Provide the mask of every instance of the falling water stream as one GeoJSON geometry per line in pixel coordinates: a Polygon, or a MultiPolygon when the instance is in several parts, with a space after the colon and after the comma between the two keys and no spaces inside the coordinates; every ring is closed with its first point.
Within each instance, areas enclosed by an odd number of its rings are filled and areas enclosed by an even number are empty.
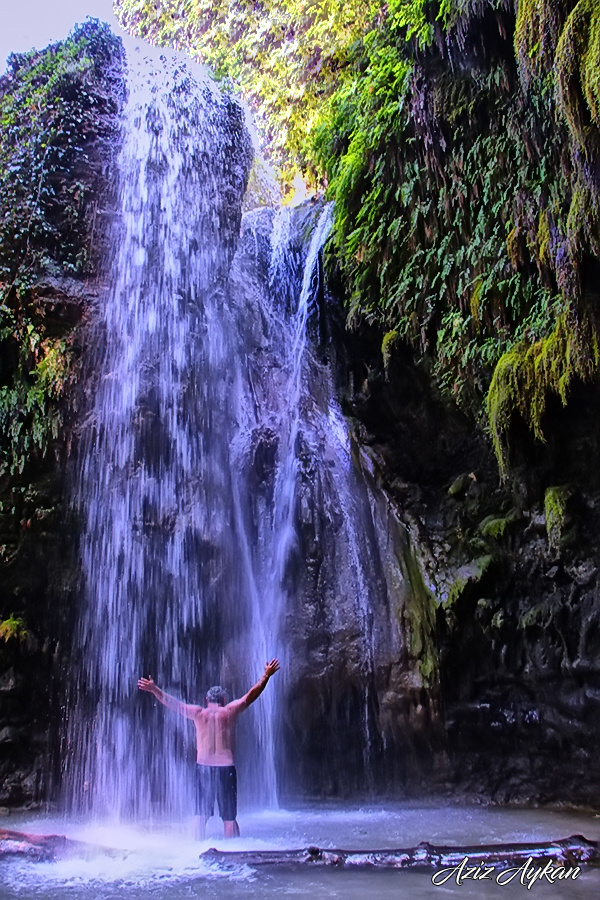
{"type": "MultiPolygon", "coordinates": [[[[222,97],[207,78],[176,58],[138,59],[130,67],[121,164],[121,210],[116,222],[109,291],[91,342],[90,356],[97,386],[79,456],[75,501],[82,514],[81,564],[83,579],[81,615],[75,642],[80,672],[72,689],[66,760],[67,794],[76,809],[88,808],[97,814],[148,816],[157,811],[181,814],[188,808],[189,778],[186,725],[154,708],[149,696],[137,696],[137,677],[150,674],[161,687],[198,704],[211,684],[222,682],[228,691],[239,695],[260,676],[266,647],[255,610],[256,591],[239,527],[240,486],[231,470],[229,448],[235,428],[232,391],[239,357],[223,302],[225,281],[240,217],[234,205],[243,188],[250,153],[239,107],[222,97]],[[236,643],[252,621],[253,638],[242,654],[232,652],[236,643]]],[[[264,765],[255,767],[254,800],[273,802],[272,781],[264,765]]],[[[253,717],[255,749],[268,727],[262,706],[253,717]]]]}

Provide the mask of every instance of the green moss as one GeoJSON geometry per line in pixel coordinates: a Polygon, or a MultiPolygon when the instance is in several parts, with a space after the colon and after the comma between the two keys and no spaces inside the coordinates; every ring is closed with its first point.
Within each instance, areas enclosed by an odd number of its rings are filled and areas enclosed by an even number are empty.
{"type": "Polygon", "coordinates": [[[508,527],[515,520],[510,516],[500,517],[488,516],[479,524],[479,530],[482,536],[488,538],[495,540],[500,540],[504,535],[508,527]]]}
{"type": "Polygon", "coordinates": [[[554,61],[556,47],[566,16],[577,0],[518,0],[517,15],[514,39],[515,51],[522,73],[527,78],[534,76],[542,76],[550,70],[554,61]]]}
{"type": "Polygon", "coordinates": [[[567,19],[557,47],[555,67],[556,71],[558,106],[566,121],[574,141],[584,155],[597,154],[600,150],[600,0],[579,0],[567,19]]]}
{"type": "Polygon", "coordinates": [[[419,669],[425,686],[436,684],[439,666],[438,659],[436,633],[436,605],[433,595],[425,583],[419,562],[407,537],[403,545],[399,559],[401,569],[408,591],[404,612],[408,620],[408,630],[411,656],[418,661],[419,669]]]}
{"type": "Polygon", "coordinates": [[[400,337],[397,330],[393,329],[385,333],[382,342],[381,348],[384,370],[387,378],[390,361],[394,351],[394,349],[398,344],[400,337]]]}
{"type": "Polygon", "coordinates": [[[506,473],[508,465],[509,435],[512,416],[517,412],[524,418],[538,440],[544,441],[542,425],[548,394],[552,392],[560,397],[562,403],[566,404],[569,385],[574,376],[585,380],[597,373],[600,360],[600,352],[597,333],[590,322],[573,322],[564,314],[559,317],[552,333],[547,337],[534,343],[522,342],[514,346],[502,356],[496,367],[487,396],[488,423],[501,472],[506,473]]]}
{"type": "Polygon", "coordinates": [[[482,305],[483,283],[481,279],[478,279],[472,292],[469,305],[471,317],[478,332],[481,332],[482,322],[481,316],[482,310],[482,305]]]}
{"type": "Polygon", "coordinates": [[[520,248],[520,244],[518,232],[516,227],[513,227],[508,233],[506,241],[507,255],[513,269],[517,271],[522,263],[520,248]]]}
{"type": "Polygon", "coordinates": [[[449,497],[457,498],[461,497],[467,492],[472,480],[472,473],[463,473],[453,480],[449,487],[447,492],[449,497]]]}
{"type": "Polygon", "coordinates": [[[468,577],[457,577],[452,583],[448,591],[447,598],[444,603],[445,607],[452,607],[462,595],[469,581],[468,577]]]}
{"type": "Polygon", "coordinates": [[[567,231],[570,247],[574,256],[579,258],[587,253],[600,257],[600,204],[595,190],[584,175],[580,174],[574,187],[567,222],[567,231]]]}
{"type": "Polygon", "coordinates": [[[489,554],[485,554],[459,569],[454,579],[448,589],[445,598],[442,603],[442,606],[447,609],[451,608],[463,595],[467,587],[478,584],[489,570],[493,562],[493,556],[489,554]]]}
{"type": "Polygon", "coordinates": [[[28,635],[28,631],[25,622],[21,617],[17,617],[11,614],[8,618],[0,622],[0,641],[7,643],[13,641],[21,643],[26,642],[28,635]]]}
{"type": "Polygon", "coordinates": [[[554,486],[548,488],[545,493],[544,502],[547,535],[550,548],[556,550],[560,548],[564,535],[566,521],[568,500],[571,494],[570,490],[568,486],[554,486]]]}
{"type": "Polygon", "coordinates": [[[537,249],[537,259],[542,266],[549,268],[552,262],[550,220],[548,210],[544,209],[540,211],[538,222],[538,227],[536,239],[537,249]]]}

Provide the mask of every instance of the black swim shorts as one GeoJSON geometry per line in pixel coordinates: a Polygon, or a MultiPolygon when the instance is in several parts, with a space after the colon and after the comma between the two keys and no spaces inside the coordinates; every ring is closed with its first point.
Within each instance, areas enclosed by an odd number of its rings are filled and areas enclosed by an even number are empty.
{"type": "Polygon", "coordinates": [[[214,804],[216,796],[220,817],[225,821],[234,821],[237,816],[237,776],[235,766],[212,766],[196,765],[197,781],[196,808],[196,814],[208,818],[214,814],[214,804]]]}

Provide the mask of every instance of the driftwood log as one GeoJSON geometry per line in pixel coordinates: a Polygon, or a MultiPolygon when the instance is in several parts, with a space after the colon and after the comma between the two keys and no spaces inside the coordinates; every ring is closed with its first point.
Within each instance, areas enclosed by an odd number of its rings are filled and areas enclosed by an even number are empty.
{"type": "Polygon", "coordinates": [[[468,857],[468,865],[474,867],[512,867],[524,864],[529,860],[537,864],[549,862],[556,866],[600,865],[600,848],[598,842],[590,841],[578,834],[564,839],[546,843],[508,844],[495,844],[455,847],[437,846],[424,842],[413,848],[365,851],[332,849],[322,849],[314,846],[297,850],[237,851],[220,851],[212,848],[200,855],[202,859],[223,864],[245,864],[251,866],[271,866],[294,867],[307,864],[313,865],[422,870],[437,870],[458,866],[468,857]]]}
{"type": "MultiPolygon", "coordinates": [[[[470,867],[511,867],[524,864],[529,860],[537,864],[549,862],[556,866],[600,866],[600,845],[579,835],[560,840],[544,843],[475,845],[458,847],[436,846],[423,842],[412,848],[360,851],[356,850],[324,849],[313,846],[296,850],[274,850],[222,851],[212,848],[201,854],[200,859],[224,866],[234,865],[294,867],[308,865],[425,870],[437,870],[458,866],[467,858],[470,867]]],[[[11,857],[24,857],[34,861],[51,861],[71,855],[83,856],[100,852],[115,856],[122,852],[70,839],[63,835],[38,835],[0,829],[0,859],[11,857]]]]}

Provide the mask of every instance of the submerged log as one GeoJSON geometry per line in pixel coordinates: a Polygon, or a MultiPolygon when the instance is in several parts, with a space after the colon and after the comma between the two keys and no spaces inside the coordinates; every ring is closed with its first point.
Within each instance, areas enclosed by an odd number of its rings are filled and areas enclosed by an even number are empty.
{"type": "Polygon", "coordinates": [[[69,844],[75,844],[79,842],[70,842],[64,835],[38,835],[3,829],[0,829],[0,859],[9,856],[25,857],[37,861],[51,861],[63,855],[67,849],[69,844]]]}
{"type": "Polygon", "coordinates": [[[26,858],[32,861],[48,862],[69,856],[80,856],[84,857],[101,852],[110,855],[115,855],[119,851],[68,838],[64,835],[41,835],[8,830],[0,828],[0,860],[10,857],[26,858]]]}
{"type": "Polygon", "coordinates": [[[251,866],[271,866],[294,867],[305,864],[370,868],[387,868],[421,870],[432,870],[457,867],[467,859],[467,866],[500,868],[524,865],[528,860],[534,863],[551,863],[556,867],[591,865],[600,865],[600,847],[598,842],[587,840],[584,836],[577,835],[547,843],[495,844],[456,847],[437,846],[424,842],[413,848],[362,851],[358,850],[324,849],[313,846],[297,850],[284,850],[220,851],[212,847],[199,858],[221,864],[245,864],[251,866]]]}

